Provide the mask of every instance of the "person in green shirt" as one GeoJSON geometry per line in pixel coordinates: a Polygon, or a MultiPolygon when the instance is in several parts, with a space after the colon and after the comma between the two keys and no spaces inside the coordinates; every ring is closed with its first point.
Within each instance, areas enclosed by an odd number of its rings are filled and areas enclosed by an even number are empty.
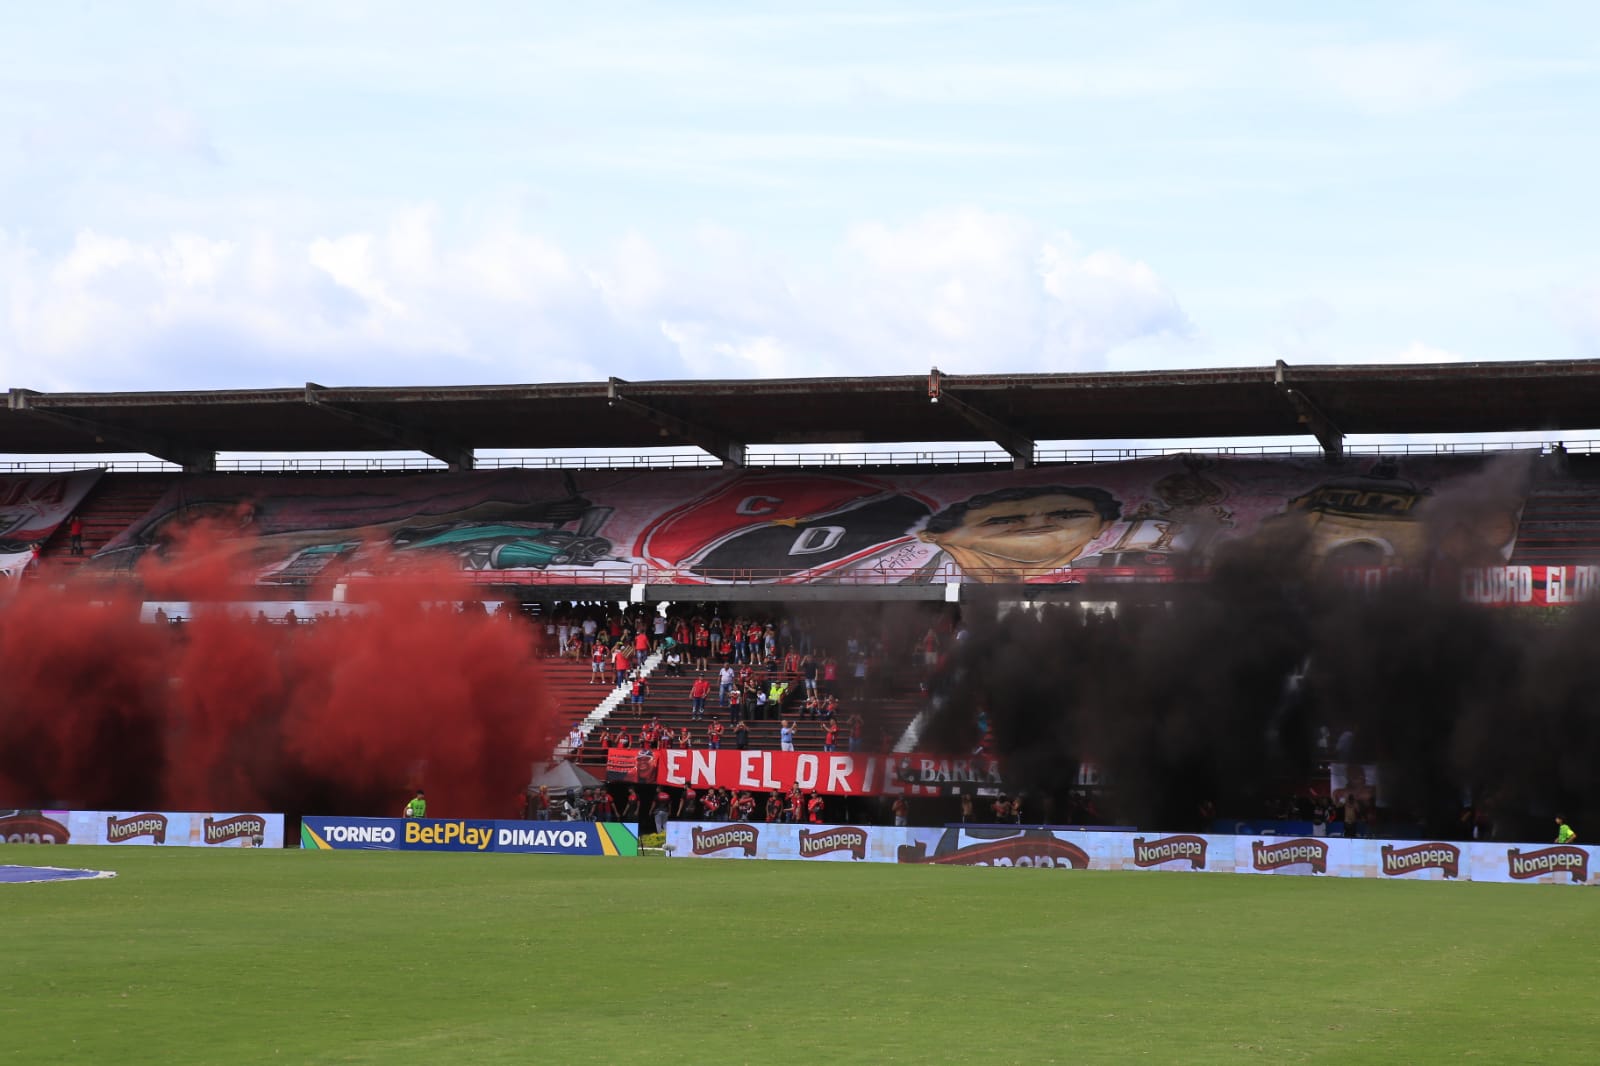
{"type": "Polygon", "coordinates": [[[1565,822],[1562,816],[1558,815],[1555,819],[1557,827],[1557,834],[1555,843],[1560,844],[1571,844],[1576,838],[1576,834],[1570,825],[1565,822]]]}
{"type": "Polygon", "coordinates": [[[426,802],[423,790],[418,789],[415,795],[407,804],[405,808],[405,818],[424,818],[426,814],[426,802]]]}

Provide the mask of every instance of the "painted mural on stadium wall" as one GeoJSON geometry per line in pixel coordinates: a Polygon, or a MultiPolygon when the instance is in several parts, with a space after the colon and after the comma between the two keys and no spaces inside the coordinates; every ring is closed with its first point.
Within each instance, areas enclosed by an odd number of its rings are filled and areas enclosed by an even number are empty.
{"type": "Polygon", "coordinates": [[[79,506],[89,491],[101,477],[102,471],[97,469],[51,474],[0,476],[0,580],[18,578],[33,559],[32,545],[47,542],[79,506]]]}
{"type": "Polygon", "coordinates": [[[1175,456],[1110,464],[942,473],[816,473],[804,471],[489,471],[459,474],[316,478],[207,475],[178,481],[155,507],[96,556],[96,567],[128,570],[144,554],[173,552],[187,529],[204,522],[235,546],[264,585],[302,585],[422,560],[447,559],[462,569],[539,582],[814,583],[1075,582],[1109,576],[1171,578],[1203,572],[1222,543],[1251,534],[1282,534],[1302,551],[1308,568],[1420,567],[1443,561],[1482,567],[1505,563],[1514,547],[1526,480],[1471,456],[1325,461],[1175,456]]]}

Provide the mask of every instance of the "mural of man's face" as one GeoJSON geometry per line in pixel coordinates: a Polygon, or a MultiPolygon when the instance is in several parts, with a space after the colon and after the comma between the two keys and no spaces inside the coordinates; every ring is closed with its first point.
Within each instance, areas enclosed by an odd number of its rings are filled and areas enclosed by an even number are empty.
{"type": "Polygon", "coordinates": [[[1072,561],[1103,531],[1107,524],[1090,501],[1068,494],[1049,494],[1025,500],[995,503],[969,510],[954,529],[937,533],[921,533],[921,538],[948,551],[963,569],[991,568],[1012,571],[1022,568],[1041,571],[1059,569],[1072,561]]]}

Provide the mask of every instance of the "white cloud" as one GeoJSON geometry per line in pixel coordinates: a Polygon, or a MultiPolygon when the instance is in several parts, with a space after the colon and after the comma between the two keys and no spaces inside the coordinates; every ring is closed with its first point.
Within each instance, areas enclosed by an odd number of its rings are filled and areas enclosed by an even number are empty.
{"type": "Polygon", "coordinates": [[[446,238],[431,207],[402,209],[373,231],[301,237],[259,231],[218,237],[184,232],[148,242],[87,230],[53,258],[19,238],[0,235],[0,286],[10,295],[0,320],[0,367],[10,382],[45,388],[205,387],[290,384],[306,378],[354,383],[555,380],[605,376],[724,377],[920,372],[934,363],[951,372],[1093,369],[1120,346],[1159,336],[1185,336],[1189,326],[1175,296],[1151,266],[1107,249],[1084,249],[1067,234],[1044,232],[1022,218],[968,209],[941,210],[901,225],[865,222],[843,232],[823,267],[800,268],[772,258],[738,232],[703,224],[685,247],[669,249],[634,231],[603,255],[581,260],[546,236],[502,219],[467,237],[446,238]]]}
{"type": "Polygon", "coordinates": [[[1273,344],[1275,358],[1280,358],[1290,363],[1336,361],[1327,344],[1327,332],[1339,319],[1338,311],[1327,301],[1314,297],[1302,297],[1291,302],[1282,309],[1280,327],[1273,344]]]}
{"type": "Polygon", "coordinates": [[[1313,85],[1320,85],[1335,97],[1376,113],[1424,110],[1452,103],[1479,85],[1484,73],[1456,48],[1441,41],[1380,41],[1315,48],[1298,57],[1313,85]]]}
{"type": "Polygon", "coordinates": [[[855,227],[848,238],[847,289],[839,294],[851,312],[850,327],[870,344],[866,348],[899,371],[917,371],[933,363],[950,372],[1098,369],[1112,349],[1145,336],[1186,333],[1189,325],[1175,297],[1149,266],[1109,250],[1083,250],[1069,235],[1044,233],[1022,219],[970,209],[936,212],[898,229],[876,224],[855,227]]]}
{"type": "Polygon", "coordinates": [[[175,101],[169,91],[140,84],[119,86],[119,92],[85,93],[81,98],[63,99],[43,83],[31,87],[42,104],[31,108],[17,124],[17,144],[33,157],[65,157],[88,160],[110,157],[124,162],[147,158],[181,158],[216,165],[222,159],[209,128],[194,108],[175,101]]]}
{"type": "Polygon", "coordinates": [[[1567,329],[1574,338],[1583,354],[1588,357],[1600,357],[1600,282],[1592,285],[1571,287],[1557,293],[1555,297],[1557,318],[1567,329]]]}
{"type": "Polygon", "coordinates": [[[1463,362],[1467,361],[1467,357],[1457,352],[1415,340],[1398,352],[1386,355],[1380,354],[1375,361],[1390,363],[1416,363],[1421,364],[1463,362]]]}
{"type": "Polygon", "coordinates": [[[381,309],[396,314],[404,314],[404,307],[389,294],[383,283],[374,276],[373,239],[370,234],[351,234],[334,239],[319,238],[311,242],[308,252],[309,263],[327,275],[336,283],[381,309]]]}

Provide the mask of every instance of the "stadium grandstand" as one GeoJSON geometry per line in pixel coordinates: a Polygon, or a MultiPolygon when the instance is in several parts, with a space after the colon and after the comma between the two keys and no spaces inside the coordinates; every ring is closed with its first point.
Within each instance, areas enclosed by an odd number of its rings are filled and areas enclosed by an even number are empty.
{"type": "MultiPolygon", "coordinates": [[[[49,394],[14,388],[0,417],[0,454],[6,454],[3,565],[15,581],[140,583],[140,560],[173,552],[184,530],[204,521],[249,544],[248,571],[229,594],[253,616],[307,623],[360,607],[368,590],[410,559],[446,560],[495,608],[522,611],[542,633],[554,717],[569,729],[555,751],[592,775],[528,794],[531,814],[548,817],[578,787],[585,813],[667,773],[657,762],[676,749],[871,753],[889,772],[937,735],[945,757],[994,755],[988,708],[978,708],[969,730],[927,732],[969,602],[1089,605],[1091,614],[1164,601],[1209,577],[1219,551],[1252,537],[1293,536],[1308,570],[1357,586],[1443,574],[1469,601],[1556,609],[1587,596],[1600,533],[1599,469],[1581,438],[1600,409],[1600,361],[1390,366],[1286,366],[1119,374],[949,375],[735,381],[629,381],[431,388],[305,387],[249,391],[49,394]],[[1540,442],[1502,446],[1462,442],[1463,434],[1541,434],[1540,442]],[[1406,443],[1348,446],[1348,437],[1410,436],[1406,443]]],[[[969,761],[925,780],[902,777],[903,793],[954,807],[1002,791],[969,761]]],[[[882,787],[847,789],[829,798],[838,817],[890,816],[848,806],[860,794],[890,802],[882,787]]],[[[145,595],[145,619],[181,622],[193,605],[145,595]]],[[[1094,768],[1081,766],[1073,782],[1084,820],[1093,820],[1094,768]]],[[[678,806],[693,777],[670,778],[678,806]]],[[[1321,741],[1331,761],[1341,738],[1321,741]]],[[[634,795],[641,819],[653,800],[634,795]]]]}

